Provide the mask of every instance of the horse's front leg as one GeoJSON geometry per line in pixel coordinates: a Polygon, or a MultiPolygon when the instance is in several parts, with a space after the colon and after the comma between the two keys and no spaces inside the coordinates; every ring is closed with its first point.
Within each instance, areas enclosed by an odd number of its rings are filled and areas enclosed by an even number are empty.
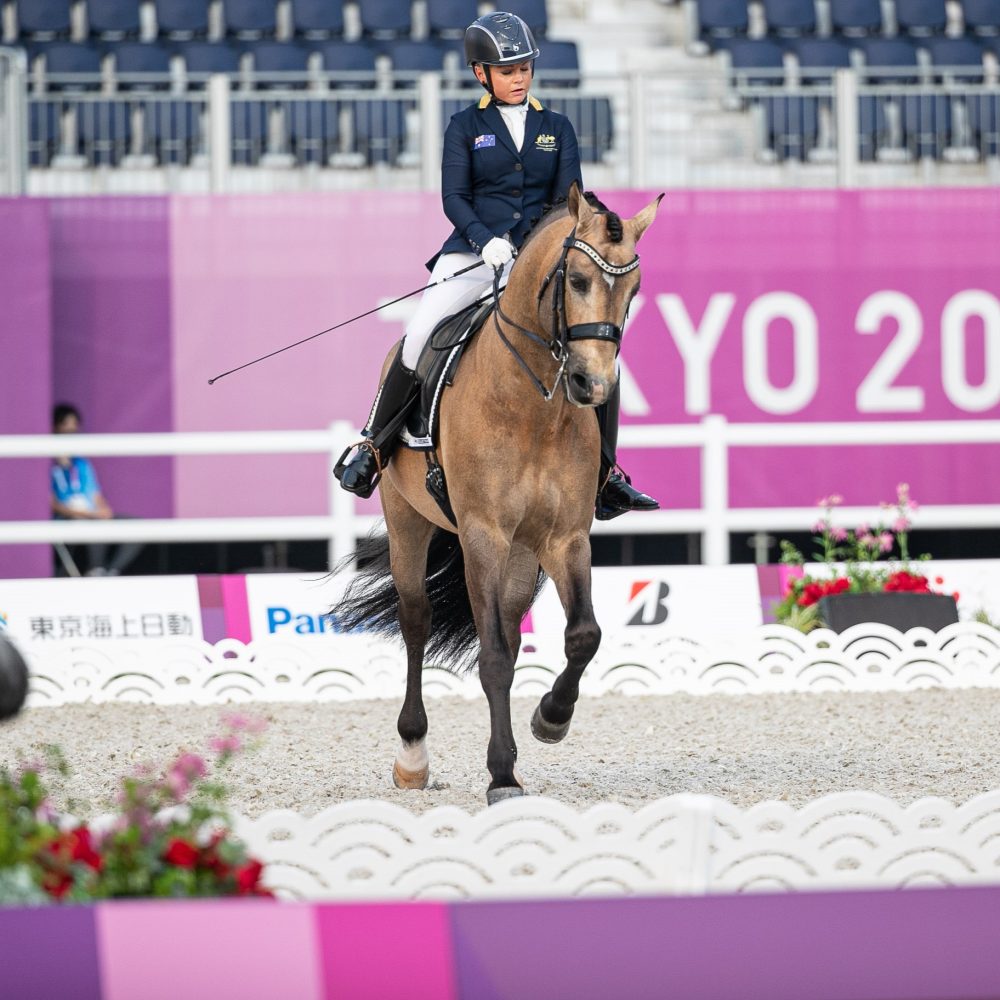
{"type": "Polygon", "coordinates": [[[407,676],[405,698],[397,721],[397,729],[402,741],[393,766],[393,782],[400,789],[424,789],[429,781],[429,757],[426,745],[428,722],[422,698],[422,676],[424,652],[430,631],[431,605],[426,590],[427,553],[434,526],[414,510],[386,478],[380,489],[389,534],[391,571],[399,598],[399,621],[407,656],[407,676]]]}
{"type": "Polygon", "coordinates": [[[594,615],[591,592],[590,542],[586,532],[571,536],[556,547],[542,554],[540,563],[555,584],[567,618],[564,648],[567,664],[554,683],[551,691],[543,696],[532,718],[531,725],[533,735],[542,742],[553,743],[561,741],[568,731],[579,693],[579,682],[586,667],[596,654],[600,644],[601,632],[594,615]]]}
{"type": "Polygon", "coordinates": [[[466,581],[480,643],[479,676],[490,708],[491,732],[486,763],[492,779],[487,790],[487,802],[491,805],[503,799],[523,795],[523,789],[515,773],[517,750],[512,729],[510,709],[510,692],[513,680],[516,651],[510,648],[507,624],[505,620],[504,579],[510,548],[509,542],[495,526],[465,524],[461,536],[466,568],[466,581]]]}

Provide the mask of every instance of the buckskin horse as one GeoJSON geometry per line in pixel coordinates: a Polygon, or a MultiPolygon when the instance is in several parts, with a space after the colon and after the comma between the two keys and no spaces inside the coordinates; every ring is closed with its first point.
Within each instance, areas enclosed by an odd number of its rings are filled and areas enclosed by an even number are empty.
{"type": "Polygon", "coordinates": [[[453,524],[426,488],[427,459],[416,451],[399,448],[378,484],[388,534],[374,540],[370,560],[332,612],[344,627],[360,627],[404,638],[407,657],[407,686],[397,728],[403,743],[392,768],[397,787],[423,789],[428,781],[427,723],[421,685],[425,655],[453,667],[473,660],[478,643],[478,671],[490,710],[488,804],[523,794],[510,715],[510,693],[520,642],[520,625],[547,575],[553,580],[566,615],[565,666],[534,712],[530,728],[537,739],[554,744],[568,733],[583,671],[596,653],[602,636],[592,606],[589,533],[599,484],[599,428],[592,409],[606,400],[617,379],[616,361],[628,307],[641,282],[635,245],[655,218],[661,195],[629,220],[592,205],[574,185],[565,204],[545,214],[522,247],[502,295],[465,352],[452,384],[441,396],[438,452],[454,517],[453,524]]]}

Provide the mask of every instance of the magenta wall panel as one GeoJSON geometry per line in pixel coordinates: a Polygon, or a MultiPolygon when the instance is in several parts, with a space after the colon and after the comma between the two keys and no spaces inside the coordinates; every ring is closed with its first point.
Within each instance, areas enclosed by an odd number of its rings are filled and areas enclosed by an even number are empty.
{"type": "Polygon", "coordinates": [[[375,903],[347,905],[325,905],[317,909],[326,1000],[381,1000],[404,996],[409,1000],[457,1000],[449,908],[443,903],[375,903]]]}
{"type": "MultiPolygon", "coordinates": [[[[51,283],[48,219],[46,203],[24,199],[0,199],[0,434],[49,433],[51,400],[51,283]]],[[[0,459],[0,520],[46,519],[49,515],[48,462],[44,459],[0,459]]],[[[46,575],[51,571],[52,557],[49,547],[0,545],[0,578],[46,575]]]]}

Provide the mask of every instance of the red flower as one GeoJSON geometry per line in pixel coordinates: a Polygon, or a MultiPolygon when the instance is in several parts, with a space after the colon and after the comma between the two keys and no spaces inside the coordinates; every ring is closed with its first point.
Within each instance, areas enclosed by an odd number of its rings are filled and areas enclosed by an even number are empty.
{"type": "Polygon", "coordinates": [[[803,592],[797,602],[801,607],[807,607],[816,603],[823,597],[844,592],[850,588],[850,580],[843,577],[831,581],[813,582],[805,585],[803,592]]]}
{"type": "Polygon", "coordinates": [[[930,593],[927,577],[902,570],[890,575],[884,586],[884,591],[891,592],[930,593]]]}
{"type": "Polygon", "coordinates": [[[235,875],[237,883],[237,894],[242,895],[258,894],[258,885],[263,868],[262,863],[255,859],[249,859],[246,863],[235,870],[235,875]]]}
{"type": "Polygon", "coordinates": [[[91,833],[88,827],[82,825],[72,830],[61,833],[43,848],[42,864],[50,868],[43,877],[43,887],[53,898],[60,899],[69,891],[73,883],[71,868],[72,863],[79,863],[99,872],[103,864],[103,859],[93,846],[91,833]]]}
{"type": "Polygon", "coordinates": [[[195,868],[199,855],[198,848],[189,842],[180,838],[174,838],[170,842],[163,854],[163,859],[174,866],[182,868],[195,868]]]}

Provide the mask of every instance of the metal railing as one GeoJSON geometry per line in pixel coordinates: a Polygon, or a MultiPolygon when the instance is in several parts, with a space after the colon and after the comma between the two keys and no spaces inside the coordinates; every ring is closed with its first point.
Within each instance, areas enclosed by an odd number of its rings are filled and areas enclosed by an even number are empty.
{"type": "MultiPolygon", "coordinates": [[[[699,423],[670,425],[633,425],[620,428],[621,448],[697,448],[701,454],[701,507],[696,509],[654,511],[638,516],[594,523],[594,533],[627,535],[700,534],[704,565],[728,564],[731,534],[774,530],[809,531],[817,519],[816,507],[733,508],[729,488],[730,451],[746,447],[792,448],[920,444],[1000,444],[1000,420],[808,423],[730,423],[720,415],[709,415],[699,423]]],[[[353,495],[342,491],[330,475],[327,515],[290,517],[232,517],[105,521],[0,521],[0,544],[71,544],[110,541],[188,542],[192,541],[328,539],[330,565],[351,552],[380,517],[358,512],[353,495]]],[[[74,436],[74,451],[93,456],[159,456],[257,454],[318,454],[329,469],[349,441],[357,440],[357,431],[349,422],[336,422],[328,430],[243,432],[195,432],[74,436]]],[[[1000,504],[921,506],[921,528],[993,528],[1000,525],[1000,504]]],[[[57,435],[0,435],[0,459],[52,457],[66,453],[66,437],[57,435]]],[[[839,511],[847,521],[878,523],[882,510],[856,507],[839,511]]]]}
{"type": "MultiPolygon", "coordinates": [[[[367,186],[434,189],[438,184],[442,130],[451,113],[479,95],[448,73],[363,73],[235,74],[231,76],[127,75],[25,76],[24,62],[6,56],[5,105],[22,104],[3,131],[18,169],[0,175],[6,191],[52,194],[106,191],[152,192],[352,189],[367,186]]],[[[573,74],[544,73],[534,89],[542,100],[571,117],[578,132],[589,185],[597,187],[841,186],[922,183],[995,183],[1000,181],[1000,84],[993,73],[968,67],[912,67],[889,70],[736,68],[714,59],[669,73],[644,70],[621,75],[589,73],[581,86],[573,74]]]]}

